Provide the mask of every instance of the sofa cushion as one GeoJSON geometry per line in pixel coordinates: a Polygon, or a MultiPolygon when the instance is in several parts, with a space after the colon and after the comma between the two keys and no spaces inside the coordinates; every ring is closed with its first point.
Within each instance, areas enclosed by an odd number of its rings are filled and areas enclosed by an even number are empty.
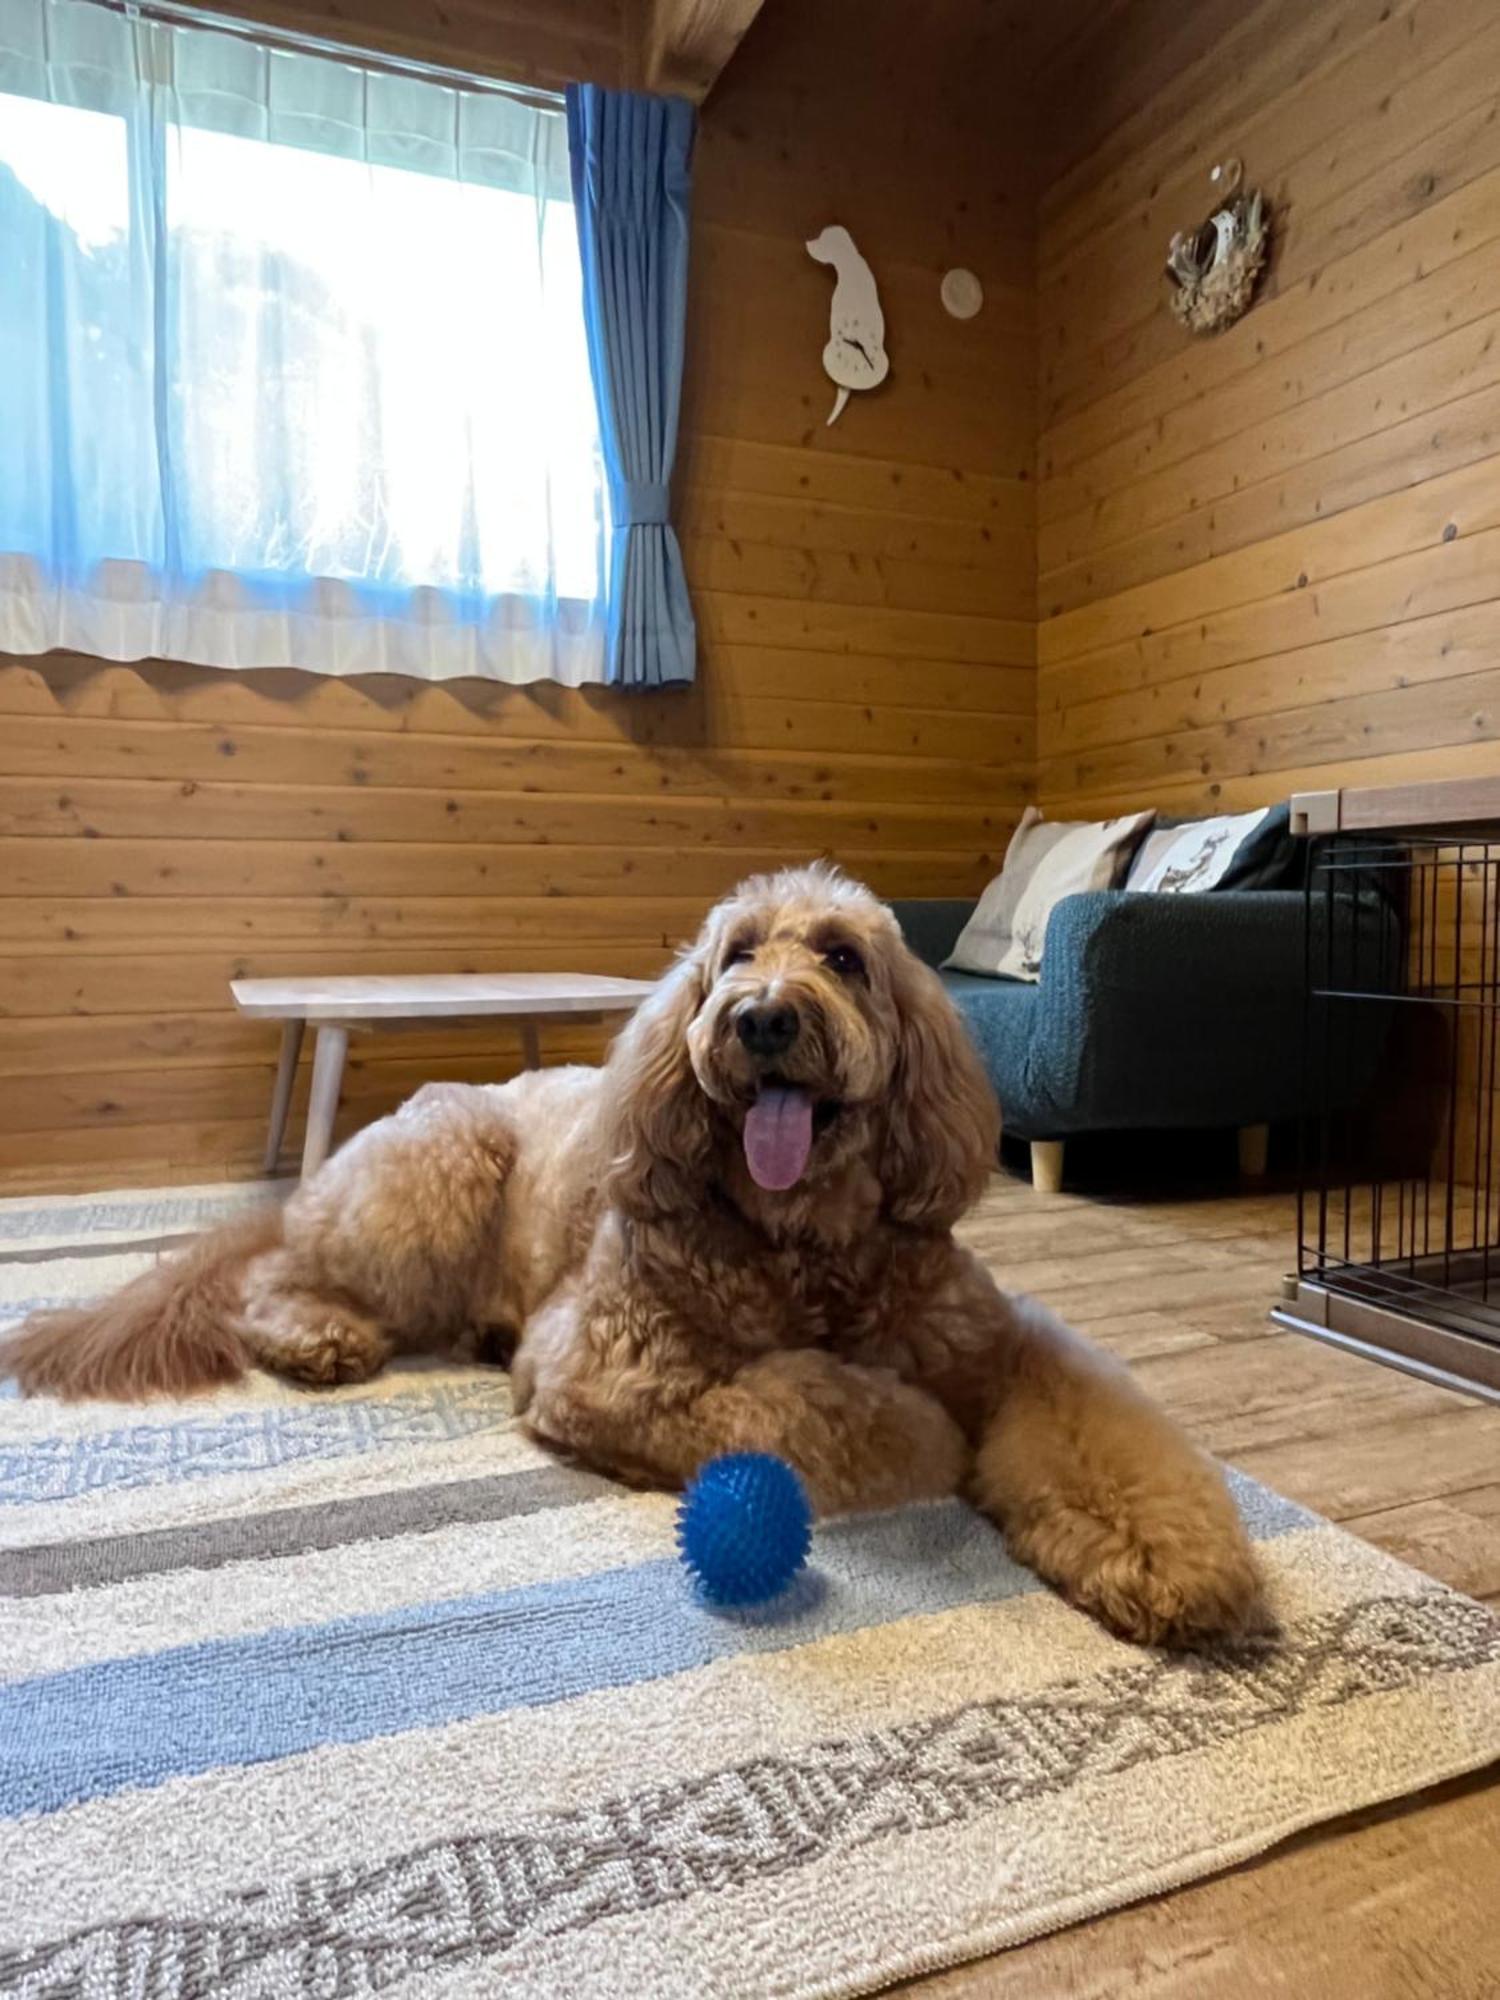
{"type": "Polygon", "coordinates": [[[1028,807],[1009,845],[1001,873],[989,884],[945,964],[955,970],[1034,982],[1040,975],[1043,944],[1050,912],[1063,897],[1088,890],[1114,887],[1123,877],[1131,857],[1154,817],[1149,811],[1100,822],[1049,822],[1033,807],[1028,807]]]}
{"type": "Polygon", "coordinates": [[[1290,833],[1290,803],[1283,801],[1268,812],[1261,823],[1239,846],[1219,888],[1227,890],[1302,888],[1309,843],[1290,833]]]}
{"type": "Polygon", "coordinates": [[[975,1045],[1005,1113],[1008,1107],[1028,1106],[1031,1095],[1029,1072],[1033,1039],[1040,1016],[1040,996],[1037,984],[999,977],[944,970],[943,983],[954,1002],[975,1045]]]}

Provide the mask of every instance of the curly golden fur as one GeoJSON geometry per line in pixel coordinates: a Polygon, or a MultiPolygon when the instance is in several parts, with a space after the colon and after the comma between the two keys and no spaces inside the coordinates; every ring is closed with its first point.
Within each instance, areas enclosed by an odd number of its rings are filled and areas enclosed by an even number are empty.
{"type": "Polygon", "coordinates": [[[779,1452],[799,1468],[822,1512],[967,1492],[998,1521],[1019,1558],[1127,1637],[1187,1644],[1235,1630],[1262,1614],[1254,1558],[1219,1473],[1109,1361],[1033,1300],[1007,1295],[950,1233],[991,1170],[1000,1120],[983,1073],[938,978],[906,950],[892,915],[862,887],[821,866],[751,880],[711,913],[700,936],[620,1034],[603,1069],[531,1072],[499,1087],[431,1086],[347,1144],[275,1215],[236,1225],[91,1310],[32,1321],[5,1355],[24,1387],[67,1395],[134,1395],[204,1386],[252,1361],[314,1384],[365,1378],[401,1349],[513,1345],[516,1404],[538,1438],[626,1479],[677,1485],[713,1454],[745,1447],[779,1452]]]}

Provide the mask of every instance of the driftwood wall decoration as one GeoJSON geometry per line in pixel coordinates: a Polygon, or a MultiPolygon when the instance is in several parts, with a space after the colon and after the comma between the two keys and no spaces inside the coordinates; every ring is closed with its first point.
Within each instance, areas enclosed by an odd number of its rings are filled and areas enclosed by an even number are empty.
{"type": "Polygon", "coordinates": [[[1247,310],[1266,262],[1270,236],[1270,214],[1261,189],[1242,189],[1243,169],[1238,158],[1215,166],[1210,177],[1219,195],[1218,205],[1195,231],[1178,231],[1169,244],[1166,269],[1172,284],[1171,305],[1175,315],[1192,333],[1211,334],[1234,324],[1247,310]]]}

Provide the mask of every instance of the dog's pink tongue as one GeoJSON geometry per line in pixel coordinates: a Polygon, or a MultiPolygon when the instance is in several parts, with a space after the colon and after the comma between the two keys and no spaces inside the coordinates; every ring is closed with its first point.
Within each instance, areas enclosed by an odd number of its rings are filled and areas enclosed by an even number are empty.
{"type": "Polygon", "coordinates": [[[743,1133],[745,1157],[751,1176],[759,1187],[774,1192],[792,1187],[805,1173],[812,1140],[812,1103],[806,1092],[796,1087],[766,1084],[746,1115],[743,1133]]]}

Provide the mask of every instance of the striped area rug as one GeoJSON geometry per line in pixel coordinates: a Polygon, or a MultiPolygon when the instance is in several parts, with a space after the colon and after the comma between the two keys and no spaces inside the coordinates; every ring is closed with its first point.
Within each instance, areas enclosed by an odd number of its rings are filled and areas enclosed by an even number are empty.
{"type": "MultiPolygon", "coordinates": [[[[505,1995],[692,2000],[855,1994],[998,1948],[1217,1869],[1316,1821],[1473,1769],[1500,1753],[1500,1627],[1488,1612],[1242,1478],[1235,1487],[1271,1580],[1282,1637],[1208,1657],[1172,1659],[1117,1643],[1010,1562],[993,1528],[957,1502],[824,1526],[803,1588],[757,1617],[716,1617],[693,1600],[672,1552],[672,1504],[553,1464],[513,1424],[503,1374],[442,1366],[395,1371],[374,1384],[310,1396],[263,1379],[187,1405],[64,1407],[0,1397],[0,1996],[187,2000],[187,1996],[505,1995]]],[[[239,1198],[223,1189],[0,1205],[0,1317],[102,1290],[239,1198]]]]}

